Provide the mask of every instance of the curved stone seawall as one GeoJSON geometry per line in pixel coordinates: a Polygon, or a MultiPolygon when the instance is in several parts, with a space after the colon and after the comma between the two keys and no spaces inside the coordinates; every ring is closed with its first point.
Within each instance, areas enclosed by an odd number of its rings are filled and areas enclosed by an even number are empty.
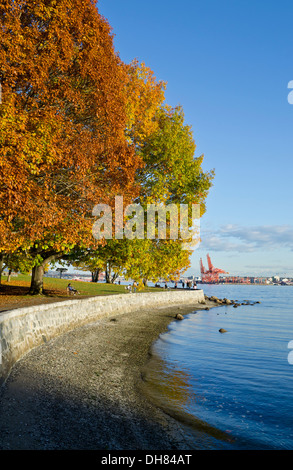
{"type": "Polygon", "coordinates": [[[13,310],[0,314],[0,384],[6,380],[12,367],[21,357],[32,349],[53,338],[75,328],[111,315],[117,315],[133,311],[141,308],[182,304],[196,304],[204,300],[203,290],[176,290],[163,292],[128,294],[92,297],[85,299],[77,299],[13,310]]]}

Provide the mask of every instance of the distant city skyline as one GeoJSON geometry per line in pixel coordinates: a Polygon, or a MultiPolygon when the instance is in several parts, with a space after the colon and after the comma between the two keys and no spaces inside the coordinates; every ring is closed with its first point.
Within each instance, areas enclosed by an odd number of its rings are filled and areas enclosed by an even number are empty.
{"type": "Polygon", "coordinates": [[[199,260],[209,252],[215,265],[235,275],[276,275],[293,276],[293,220],[291,214],[293,160],[292,156],[293,140],[293,106],[290,102],[288,85],[293,78],[292,46],[292,27],[293,5],[291,1],[249,1],[183,0],[179,4],[173,0],[139,2],[135,0],[100,0],[97,5],[101,14],[107,18],[113,29],[115,48],[123,61],[128,62],[136,58],[151,68],[157,78],[167,82],[166,101],[170,106],[183,105],[186,123],[192,126],[194,138],[197,145],[195,157],[204,154],[204,170],[215,169],[214,185],[207,199],[207,211],[201,220],[202,243],[192,256],[192,265],[187,274],[199,275],[199,260]]]}

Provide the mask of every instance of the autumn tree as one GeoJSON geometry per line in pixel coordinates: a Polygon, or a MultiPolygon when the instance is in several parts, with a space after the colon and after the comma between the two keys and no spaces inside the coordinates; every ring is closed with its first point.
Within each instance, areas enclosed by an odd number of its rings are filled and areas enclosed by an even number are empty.
{"type": "MultiPolygon", "coordinates": [[[[198,205],[200,209],[198,216],[202,216],[206,209],[205,203],[214,175],[213,171],[205,172],[202,168],[203,156],[195,157],[196,148],[191,127],[185,123],[184,113],[182,107],[172,108],[164,103],[164,92],[166,85],[161,82],[157,82],[153,73],[144,65],[135,61],[128,67],[129,79],[127,86],[127,122],[126,133],[128,140],[134,143],[137,156],[143,161],[144,165],[136,169],[136,180],[141,190],[134,201],[142,206],[146,214],[149,204],[160,206],[176,205],[179,213],[181,204],[188,205],[188,226],[192,228],[192,204],[198,205]]],[[[101,259],[110,258],[111,249],[123,251],[124,255],[123,259],[124,265],[116,265],[116,270],[124,268],[125,274],[136,279],[155,280],[161,277],[170,278],[178,278],[190,265],[190,257],[193,246],[186,250],[185,239],[179,231],[178,238],[174,240],[169,236],[165,239],[148,239],[148,230],[146,217],[144,223],[144,240],[127,240],[105,241],[106,245],[91,255],[101,259]]],[[[167,225],[167,234],[171,220],[168,215],[165,221],[167,225]]]]}
{"type": "Polygon", "coordinates": [[[128,82],[128,73],[114,50],[111,29],[108,23],[99,13],[93,1],[87,0],[44,0],[40,2],[25,0],[1,0],[0,5],[0,77],[3,99],[0,109],[1,126],[0,131],[0,212],[0,252],[5,253],[15,253],[18,249],[25,250],[33,260],[31,293],[42,293],[43,274],[45,264],[67,253],[77,245],[87,247],[97,243],[91,235],[92,221],[91,210],[99,200],[111,204],[115,194],[123,192],[125,200],[131,200],[136,193],[135,173],[142,160],[134,152],[132,142],[127,141],[125,133],[127,118],[125,88],[128,82]]]}
{"type": "Polygon", "coordinates": [[[190,265],[190,255],[188,251],[182,249],[182,243],[178,240],[174,241],[168,240],[155,240],[145,239],[143,240],[136,240],[130,241],[130,254],[127,265],[125,267],[125,273],[126,277],[139,281],[141,280],[145,286],[148,281],[156,282],[158,279],[163,278],[167,280],[177,280],[180,276],[190,265]]]}
{"type": "MultiPolygon", "coordinates": [[[[196,148],[191,127],[185,123],[185,118],[182,106],[172,108],[165,103],[166,82],[157,81],[153,73],[144,63],[140,64],[134,60],[129,67],[130,84],[128,82],[128,117],[127,136],[135,145],[136,153],[143,161],[144,165],[136,170],[136,179],[140,187],[140,193],[134,201],[143,206],[145,213],[149,204],[168,206],[172,204],[176,205],[179,212],[181,204],[185,204],[189,207],[188,216],[188,223],[192,228],[192,204],[199,206],[199,218],[206,212],[206,199],[214,177],[214,171],[205,172],[202,167],[204,156],[195,157],[196,148]]],[[[178,240],[147,240],[147,227],[145,227],[145,240],[138,240],[132,243],[132,263],[128,264],[127,272],[133,276],[153,280],[161,276],[169,276],[177,277],[189,267],[192,250],[187,250],[180,232],[178,240]]],[[[170,224],[170,218],[165,221],[170,224]]]]}
{"type": "MultiPolygon", "coordinates": [[[[127,76],[126,85],[124,89],[126,118],[124,131],[128,143],[135,148],[135,155],[138,160],[138,164],[135,169],[135,180],[139,191],[133,192],[132,197],[133,202],[141,193],[141,189],[137,180],[137,169],[143,167],[143,161],[139,154],[139,150],[144,143],[158,128],[158,123],[156,119],[156,113],[165,100],[165,95],[166,83],[161,81],[157,81],[153,71],[143,63],[134,60],[129,64],[123,64],[124,69],[127,76]]],[[[78,249],[71,253],[74,259],[73,265],[92,272],[92,279],[96,279],[101,269],[105,271],[107,282],[113,282],[121,272],[126,273],[134,259],[133,250],[133,244],[124,238],[123,240],[104,240],[104,244],[100,245],[96,248],[81,250],[78,249]]],[[[125,203],[127,203],[127,199],[123,190],[122,194],[125,203]]]]}
{"type": "MultiPolygon", "coordinates": [[[[193,222],[192,215],[192,204],[200,209],[195,213],[199,219],[205,212],[206,208],[205,202],[214,176],[214,171],[206,172],[202,169],[203,156],[195,157],[195,145],[191,127],[185,123],[184,113],[181,106],[173,109],[168,106],[161,106],[156,111],[154,131],[144,141],[139,147],[138,153],[144,162],[144,166],[137,170],[136,176],[142,190],[136,201],[147,211],[150,203],[158,207],[174,205],[179,215],[181,206],[185,204],[188,209],[188,227],[192,228],[193,222]]],[[[170,235],[171,217],[166,213],[166,223],[169,228],[166,232],[166,239],[146,240],[142,242],[138,239],[133,252],[133,260],[128,272],[132,276],[139,276],[145,279],[155,280],[161,277],[168,278],[178,278],[190,265],[190,256],[195,246],[199,241],[199,233],[195,234],[195,240],[191,240],[190,245],[186,246],[186,233],[182,234],[179,226],[178,235],[174,240],[170,235]]],[[[174,222],[179,224],[179,218],[174,222]]],[[[145,230],[147,238],[147,226],[145,230]]]]}
{"type": "Polygon", "coordinates": [[[92,248],[87,248],[83,250],[74,250],[67,258],[68,260],[72,259],[71,265],[79,269],[92,272],[92,282],[97,282],[101,272],[105,272],[106,283],[114,283],[118,276],[126,272],[131,254],[131,247],[129,241],[126,239],[118,240],[114,239],[104,240],[96,249],[92,248]]]}

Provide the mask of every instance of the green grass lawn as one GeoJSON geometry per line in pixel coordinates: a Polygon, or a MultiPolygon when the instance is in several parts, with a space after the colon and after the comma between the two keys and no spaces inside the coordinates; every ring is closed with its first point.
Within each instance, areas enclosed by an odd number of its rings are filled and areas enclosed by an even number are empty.
{"type": "MultiPolygon", "coordinates": [[[[127,286],[115,284],[108,284],[104,282],[95,283],[82,281],[78,281],[65,279],[60,279],[45,277],[44,280],[44,289],[64,289],[65,291],[69,281],[73,287],[79,291],[80,295],[92,296],[93,295],[100,295],[121,294],[128,293],[125,288],[127,286]]],[[[164,289],[160,289],[151,287],[147,287],[142,289],[141,288],[141,292],[151,292],[164,289]]]]}
{"type": "Polygon", "coordinates": [[[66,289],[69,281],[73,287],[78,290],[80,295],[91,296],[99,295],[120,294],[125,292],[124,286],[102,283],[94,283],[82,281],[77,281],[73,280],[44,277],[44,290],[64,290],[66,294],[66,289]]]}
{"type": "MultiPolygon", "coordinates": [[[[58,278],[53,278],[44,276],[44,282],[43,287],[46,295],[46,291],[52,292],[52,291],[56,292],[56,295],[66,295],[66,289],[69,282],[78,291],[80,295],[85,296],[107,295],[128,293],[126,290],[124,285],[112,284],[108,284],[104,282],[95,283],[89,282],[58,278]]],[[[4,276],[2,284],[8,286],[8,285],[15,286],[29,287],[30,283],[30,275],[26,274],[18,274],[17,276],[13,276],[8,284],[6,281],[4,276]]],[[[161,290],[165,290],[163,289],[149,287],[138,290],[142,292],[151,292],[161,290]]]]}
{"type": "MultiPolygon", "coordinates": [[[[69,298],[76,298],[123,294],[130,295],[124,285],[108,284],[104,282],[95,283],[58,278],[52,278],[44,276],[44,282],[43,287],[44,291],[42,295],[33,296],[28,294],[31,279],[29,275],[19,274],[16,276],[12,276],[8,283],[6,275],[2,276],[2,282],[0,286],[0,312],[11,309],[51,302],[65,300],[69,299],[66,288],[69,282],[80,293],[69,298]]],[[[164,289],[150,287],[146,287],[137,292],[156,292],[164,289]]]]}

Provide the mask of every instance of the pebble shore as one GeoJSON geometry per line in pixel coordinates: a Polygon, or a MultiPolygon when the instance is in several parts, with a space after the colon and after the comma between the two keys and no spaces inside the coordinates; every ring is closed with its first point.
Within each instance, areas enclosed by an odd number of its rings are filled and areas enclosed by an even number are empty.
{"type": "Polygon", "coordinates": [[[140,390],[141,372],[150,356],[151,345],[168,326],[171,321],[176,321],[176,314],[183,315],[199,309],[207,309],[209,302],[205,305],[161,307],[150,310],[146,309],[113,317],[109,317],[77,329],[54,339],[33,350],[15,364],[6,383],[0,388],[0,450],[171,450],[194,449],[184,426],[149,401],[140,390]]]}

